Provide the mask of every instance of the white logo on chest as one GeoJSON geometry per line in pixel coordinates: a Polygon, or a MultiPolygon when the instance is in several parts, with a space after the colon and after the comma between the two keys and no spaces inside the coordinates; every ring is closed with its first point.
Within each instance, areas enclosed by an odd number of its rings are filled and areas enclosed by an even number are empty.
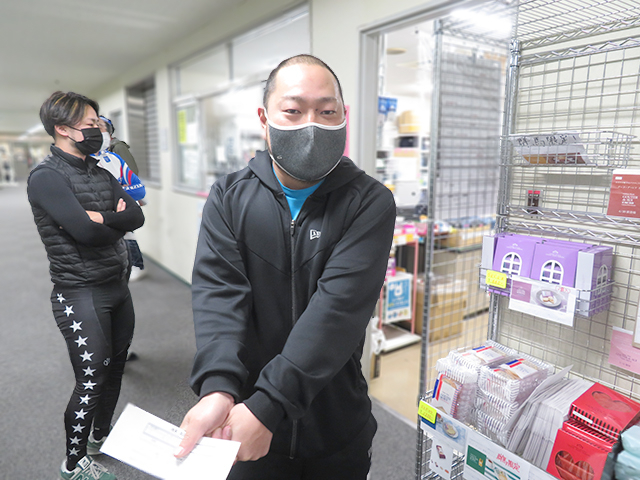
{"type": "Polygon", "coordinates": [[[321,231],[310,229],[310,240],[319,239],[321,235],[321,231]]]}

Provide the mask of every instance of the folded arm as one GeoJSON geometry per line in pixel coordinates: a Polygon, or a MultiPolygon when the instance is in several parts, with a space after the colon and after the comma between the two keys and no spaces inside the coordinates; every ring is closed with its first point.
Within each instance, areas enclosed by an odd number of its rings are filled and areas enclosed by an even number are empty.
{"type": "Polygon", "coordinates": [[[92,221],[88,213],[80,204],[75,196],[69,183],[61,174],[52,169],[44,168],[33,173],[30,178],[28,191],[31,201],[46,211],[57,225],[66,232],[76,241],[85,245],[98,247],[113,244],[124,235],[126,230],[119,230],[106,224],[102,224],[92,221]]]}

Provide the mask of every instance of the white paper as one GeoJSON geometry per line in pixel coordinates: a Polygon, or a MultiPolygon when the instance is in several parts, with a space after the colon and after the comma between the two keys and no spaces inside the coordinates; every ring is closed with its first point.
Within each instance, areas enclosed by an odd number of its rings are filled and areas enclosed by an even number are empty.
{"type": "Polygon", "coordinates": [[[577,292],[575,288],[549,283],[513,275],[512,278],[509,309],[517,311],[569,326],[573,326],[575,313],[577,292]],[[551,303],[544,301],[550,295],[551,303]]]}
{"type": "Polygon", "coordinates": [[[125,408],[101,449],[102,452],[149,474],[164,480],[225,480],[235,460],[240,444],[239,442],[203,437],[190,454],[185,459],[179,460],[173,456],[185,434],[183,430],[129,403],[125,408]]]}

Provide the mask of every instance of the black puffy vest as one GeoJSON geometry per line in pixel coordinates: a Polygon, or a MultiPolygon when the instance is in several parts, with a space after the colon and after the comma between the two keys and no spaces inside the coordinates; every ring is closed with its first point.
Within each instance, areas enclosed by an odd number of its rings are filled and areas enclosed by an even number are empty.
{"type": "MultiPolygon", "coordinates": [[[[50,273],[53,284],[68,286],[87,286],[125,279],[128,266],[128,254],[126,244],[123,238],[110,245],[97,247],[84,245],[78,242],[56,224],[42,207],[32,205],[35,223],[46,250],[50,265],[50,273]]],[[[106,211],[114,209],[114,197],[110,173],[97,166],[95,158],[87,157],[86,162],[76,158],[68,159],[58,155],[53,149],[51,154],[32,171],[44,168],[51,168],[66,178],[79,202],[86,211],[106,211]]]]}

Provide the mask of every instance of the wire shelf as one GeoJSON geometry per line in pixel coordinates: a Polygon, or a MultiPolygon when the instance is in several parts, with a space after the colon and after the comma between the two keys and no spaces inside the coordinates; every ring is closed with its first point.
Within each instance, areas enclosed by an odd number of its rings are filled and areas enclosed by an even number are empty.
{"type": "MultiPolygon", "coordinates": [[[[589,290],[578,290],[577,294],[575,310],[575,315],[588,318],[608,309],[611,302],[611,297],[613,290],[614,282],[610,282],[589,290]]],[[[512,275],[505,273],[507,279],[506,288],[499,288],[490,286],[486,284],[487,271],[491,269],[479,267],[479,283],[481,288],[494,294],[509,297],[510,295],[510,287],[512,279],[512,275]]]]}
{"type": "MultiPolygon", "coordinates": [[[[568,222],[583,225],[587,223],[595,224],[604,229],[604,234],[610,234],[611,229],[628,229],[632,232],[637,232],[640,227],[640,219],[610,216],[603,214],[598,214],[586,212],[569,211],[555,210],[537,207],[533,210],[531,206],[517,205],[508,205],[506,211],[506,215],[512,218],[518,217],[530,221],[535,214],[535,223],[542,224],[547,222],[553,225],[557,222],[566,224],[568,222]]],[[[615,238],[624,238],[618,236],[615,238]]]]}
{"type": "MultiPolygon", "coordinates": [[[[572,366],[570,376],[598,382],[635,399],[640,398],[640,375],[609,364],[609,356],[614,329],[635,330],[640,293],[640,220],[607,215],[613,171],[619,168],[640,168],[640,160],[633,151],[640,133],[640,18],[637,0],[522,0],[518,2],[516,33],[512,46],[501,153],[501,189],[498,202],[497,231],[576,241],[613,247],[611,282],[601,287],[603,295],[610,302],[607,309],[578,303],[577,312],[571,326],[510,309],[508,295],[491,295],[490,339],[561,368],[572,366]],[[577,133],[576,141],[558,144],[553,134],[577,133]],[[545,136],[551,136],[553,141],[545,141],[545,136]]],[[[480,270],[479,278],[487,272],[480,270]]]]}
{"type": "MultiPolygon", "coordinates": [[[[429,462],[432,445],[432,438],[422,431],[422,448],[420,454],[420,456],[423,460],[421,467],[421,471],[423,474],[420,478],[423,480],[441,480],[441,477],[429,469],[429,462]]],[[[454,458],[450,480],[463,480],[465,455],[455,455],[454,458]]]]}
{"type": "Polygon", "coordinates": [[[515,218],[510,218],[505,222],[506,231],[523,234],[561,236],[571,239],[578,239],[596,243],[599,242],[613,243],[630,246],[635,248],[640,246],[640,235],[624,232],[601,229],[593,225],[589,229],[589,226],[575,227],[569,225],[557,224],[545,224],[529,222],[515,218]]]}
{"type": "Polygon", "coordinates": [[[521,58],[521,65],[528,65],[552,60],[565,59],[576,57],[598,54],[604,54],[608,52],[613,52],[628,48],[632,48],[640,46],[640,39],[636,38],[626,38],[619,41],[607,41],[600,43],[594,43],[585,45],[571,46],[546,52],[530,54],[521,58]]]}
{"type": "Polygon", "coordinates": [[[634,136],[618,132],[608,131],[582,131],[576,132],[525,133],[509,135],[508,139],[513,148],[511,156],[514,165],[523,165],[527,163],[533,165],[573,165],[577,166],[586,165],[623,168],[627,166],[631,147],[631,141],[634,136]]]}
{"type": "Polygon", "coordinates": [[[630,28],[639,22],[637,3],[633,0],[618,0],[614,1],[600,0],[523,0],[518,3],[518,23],[516,29],[516,37],[523,43],[523,47],[553,45],[572,39],[590,37],[603,33],[609,33],[630,28]]]}

